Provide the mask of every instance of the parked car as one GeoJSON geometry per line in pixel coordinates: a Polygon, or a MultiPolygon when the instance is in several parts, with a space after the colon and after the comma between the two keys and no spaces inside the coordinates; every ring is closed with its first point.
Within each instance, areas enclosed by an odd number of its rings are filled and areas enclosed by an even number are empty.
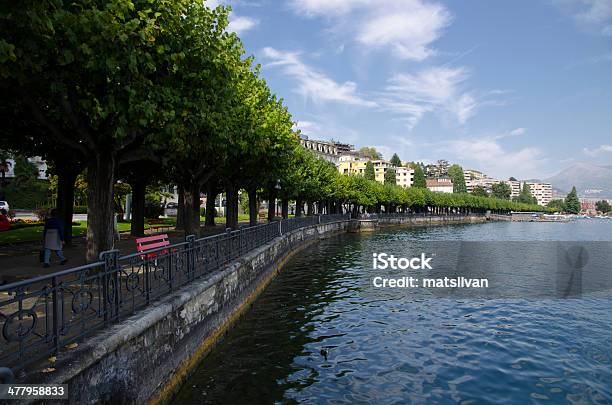
{"type": "Polygon", "coordinates": [[[174,202],[170,202],[166,204],[166,208],[169,209],[177,209],[178,207],[178,203],[174,202]]]}
{"type": "Polygon", "coordinates": [[[9,205],[7,201],[0,201],[0,209],[3,209],[7,211],[7,213],[8,213],[10,209],[9,205]]]}

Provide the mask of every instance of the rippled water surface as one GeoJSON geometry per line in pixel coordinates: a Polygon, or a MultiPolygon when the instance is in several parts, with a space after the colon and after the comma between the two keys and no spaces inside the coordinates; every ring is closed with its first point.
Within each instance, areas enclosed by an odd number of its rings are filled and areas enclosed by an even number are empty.
{"type": "MultiPolygon", "coordinates": [[[[612,240],[612,221],[586,221],[567,223],[495,223],[408,229],[385,229],[373,235],[343,235],[326,240],[295,256],[221,343],[203,362],[174,399],[176,404],[223,403],[379,403],[612,403],[612,295],[609,290],[572,299],[539,299],[527,298],[499,299],[445,298],[404,290],[373,291],[370,282],[373,275],[371,252],[400,252],[411,241],[449,240],[500,241],[541,240],[612,240]]],[[[536,280],[539,256],[532,253],[534,276],[536,280]]],[[[506,273],[512,277],[512,262],[508,261],[506,273]]]]}

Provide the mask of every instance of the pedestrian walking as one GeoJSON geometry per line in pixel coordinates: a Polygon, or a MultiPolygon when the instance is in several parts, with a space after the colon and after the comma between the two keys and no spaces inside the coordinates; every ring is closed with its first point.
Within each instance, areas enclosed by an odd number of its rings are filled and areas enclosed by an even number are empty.
{"type": "Polygon", "coordinates": [[[53,250],[60,260],[60,264],[64,265],[67,261],[63,254],[63,245],[65,244],[64,235],[64,224],[59,218],[57,209],[51,209],[49,216],[45,221],[45,224],[43,234],[44,246],[43,267],[47,268],[50,267],[50,261],[51,253],[53,250]]]}

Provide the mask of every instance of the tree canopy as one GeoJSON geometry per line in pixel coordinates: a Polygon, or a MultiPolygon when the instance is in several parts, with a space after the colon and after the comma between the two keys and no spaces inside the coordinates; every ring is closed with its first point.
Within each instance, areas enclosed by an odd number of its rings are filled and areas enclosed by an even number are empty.
{"type": "Polygon", "coordinates": [[[462,167],[456,164],[452,164],[448,169],[448,174],[453,184],[453,193],[466,193],[467,189],[463,171],[462,167]]]}
{"type": "Polygon", "coordinates": [[[503,182],[499,182],[492,185],[491,190],[491,196],[495,198],[507,200],[509,200],[511,195],[511,189],[509,185],[507,183],[503,182]]]}
{"type": "Polygon", "coordinates": [[[396,167],[400,167],[402,166],[402,162],[400,158],[397,153],[394,153],[390,161],[391,164],[396,167]]]}
{"type": "Polygon", "coordinates": [[[565,210],[570,213],[574,214],[578,214],[579,213],[581,209],[581,205],[578,197],[576,187],[574,186],[570,192],[568,194],[565,199],[565,210]]]}
{"type": "Polygon", "coordinates": [[[367,147],[367,146],[359,149],[359,153],[365,157],[374,160],[378,160],[382,159],[382,155],[381,153],[377,151],[375,147],[367,147]]]}

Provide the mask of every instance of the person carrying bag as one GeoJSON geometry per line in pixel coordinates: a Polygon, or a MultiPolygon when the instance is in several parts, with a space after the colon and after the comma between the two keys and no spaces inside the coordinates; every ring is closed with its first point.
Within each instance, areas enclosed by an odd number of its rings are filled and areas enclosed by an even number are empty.
{"type": "Polygon", "coordinates": [[[48,268],[50,265],[51,251],[54,251],[60,260],[60,264],[63,265],[67,263],[67,260],[63,254],[64,236],[64,226],[62,222],[58,217],[58,213],[57,209],[51,209],[49,217],[45,220],[45,224],[43,234],[44,247],[42,253],[43,268],[48,268]]]}

